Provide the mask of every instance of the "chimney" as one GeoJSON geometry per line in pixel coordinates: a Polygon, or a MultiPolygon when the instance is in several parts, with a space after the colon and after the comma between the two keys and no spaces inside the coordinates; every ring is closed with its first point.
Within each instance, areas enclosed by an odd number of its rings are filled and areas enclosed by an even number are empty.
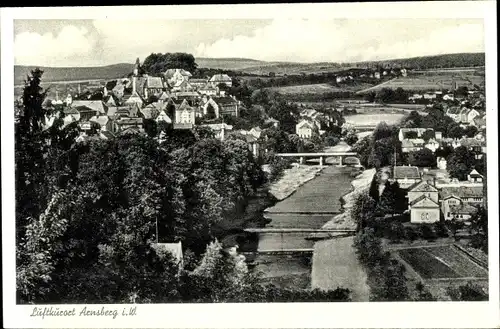
{"type": "Polygon", "coordinates": [[[136,93],[136,78],[134,75],[132,83],[132,92],[133,94],[136,93]]]}
{"type": "Polygon", "coordinates": [[[104,97],[107,97],[108,95],[107,87],[105,86],[104,85],[103,93],[104,97]]]}

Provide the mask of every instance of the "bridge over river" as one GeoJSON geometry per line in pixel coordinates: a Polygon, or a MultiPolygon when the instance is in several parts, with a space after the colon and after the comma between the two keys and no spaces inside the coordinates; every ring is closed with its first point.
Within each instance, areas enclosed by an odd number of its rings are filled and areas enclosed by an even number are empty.
{"type": "MultiPolygon", "coordinates": [[[[321,166],[325,164],[325,158],[333,158],[337,159],[336,163],[341,167],[343,163],[343,159],[349,157],[357,159],[358,154],[355,152],[316,152],[314,153],[278,153],[274,155],[285,158],[298,158],[300,164],[304,164],[305,159],[319,158],[319,163],[321,166]]],[[[359,164],[359,158],[357,162],[359,164]]]]}
{"type": "Polygon", "coordinates": [[[319,288],[333,290],[339,286],[351,289],[353,301],[368,301],[368,296],[366,283],[366,276],[363,269],[359,263],[353,247],[354,226],[347,223],[339,223],[337,228],[323,228],[324,224],[332,220],[334,216],[342,211],[341,197],[352,190],[350,174],[353,168],[348,167],[328,166],[323,169],[318,176],[299,187],[295,193],[266,210],[263,215],[271,221],[265,227],[244,229],[247,233],[257,235],[257,246],[255,251],[244,253],[254,269],[263,274],[264,279],[283,287],[319,288]]]}

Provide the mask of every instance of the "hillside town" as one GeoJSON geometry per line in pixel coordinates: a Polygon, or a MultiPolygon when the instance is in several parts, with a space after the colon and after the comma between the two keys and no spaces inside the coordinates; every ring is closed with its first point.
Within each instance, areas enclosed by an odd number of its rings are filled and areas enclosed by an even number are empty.
{"type": "MultiPolygon", "coordinates": [[[[125,76],[66,89],[60,96],[60,87],[40,89],[43,72],[34,69],[15,105],[18,151],[20,204],[32,198],[44,199],[41,209],[23,207],[18,218],[20,241],[31,241],[40,233],[48,241],[58,241],[67,249],[58,249],[32,270],[30,244],[21,244],[23,276],[19,288],[22,301],[66,300],[79,301],[105,283],[99,278],[111,275],[119,281],[128,275],[121,267],[122,260],[130,262],[130,271],[144,270],[128,251],[146,247],[141,257],[155,257],[146,268],[158,278],[137,279],[123,292],[93,293],[92,301],[109,299],[122,302],[175,301],[212,302],[216,293],[225,301],[287,301],[291,297],[309,301],[467,300],[487,298],[487,225],[486,116],[484,84],[459,85],[457,77],[440,90],[384,87],[392,81],[405,81],[419,76],[415,69],[396,65],[346,69],[327,77],[334,88],[371,85],[364,92],[344,97],[335,94],[333,101],[312,102],[306,97],[298,101],[269,87],[253,85],[246,75],[231,75],[215,69],[204,77],[202,69],[187,70],[188,54],[152,54],[125,76]],[[29,287],[38,283],[36,273],[59,273],[59,287],[49,285],[46,293],[31,293],[29,287]],[[46,231],[29,217],[53,220],[53,234],[46,231]],[[79,262],[88,266],[93,279],[86,283],[77,271],[84,271],[79,262]],[[337,270],[345,261],[352,270],[349,275],[337,270]],[[113,275],[102,271],[99,264],[112,264],[113,275]],[[72,264],[68,269],[53,260],[57,256],[72,264]],[[59,226],[59,213],[74,218],[73,224],[63,220],[59,226]],[[136,287],[155,284],[156,293],[136,287]],[[154,268],[156,260],[169,270],[154,268]],[[96,229],[91,237],[79,234],[96,229]],[[163,287],[163,279],[173,286],[163,287]],[[41,169],[30,172],[31,165],[41,169]],[[274,268],[284,263],[282,271],[274,268]],[[187,58],[185,62],[170,59],[187,58]],[[77,290],[72,282],[80,282],[77,290]],[[219,266],[226,272],[218,274],[219,266]]],[[[290,81],[311,76],[286,76],[290,81]]]]}

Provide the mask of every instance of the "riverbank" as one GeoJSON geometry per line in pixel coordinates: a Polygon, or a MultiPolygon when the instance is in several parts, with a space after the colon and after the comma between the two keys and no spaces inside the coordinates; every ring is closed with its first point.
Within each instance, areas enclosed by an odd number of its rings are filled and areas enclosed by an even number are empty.
{"type": "Polygon", "coordinates": [[[279,201],[283,200],[287,198],[291,195],[301,186],[318,175],[325,166],[313,165],[315,166],[305,165],[301,165],[284,170],[283,176],[276,182],[270,185],[269,189],[269,193],[279,201]]]}
{"type": "Polygon", "coordinates": [[[368,190],[374,175],[375,175],[375,169],[369,169],[364,171],[359,175],[351,182],[352,190],[348,193],[342,196],[343,205],[342,203],[342,212],[334,217],[329,221],[323,225],[322,229],[345,229],[343,228],[356,229],[356,224],[351,215],[350,211],[353,205],[356,198],[359,194],[364,192],[368,190]]]}
{"type": "MultiPolygon", "coordinates": [[[[365,270],[359,262],[353,244],[353,236],[346,237],[336,237],[326,238],[316,242],[314,246],[311,279],[311,287],[326,290],[330,290],[340,286],[351,290],[351,297],[354,302],[364,302],[369,301],[370,293],[370,289],[367,283],[367,274],[365,270]]],[[[350,228],[355,229],[356,225],[350,213],[352,206],[357,195],[367,190],[376,171],[372,169],[365,171],[356,177],[351,183],[351,191],[341,197],[343,203],[341,209],[342,213],[335,216],[329,221],[323,225],[322,229],[331,229],[350,228]]]]}

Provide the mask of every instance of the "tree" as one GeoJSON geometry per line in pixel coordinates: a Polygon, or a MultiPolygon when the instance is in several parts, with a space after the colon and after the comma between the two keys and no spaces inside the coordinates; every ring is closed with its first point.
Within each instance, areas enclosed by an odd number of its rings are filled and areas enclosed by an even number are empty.
{"type": "Polygon", "coordinates": [[[454,151],[447,159],[447,169],[451,177],[456,178],[460,180],[466,180],[468,174],[471,172],[475,165],[475,157],[474,153],[470,151],[464,146],[458,146],[454,151]]]}
{"type": "Polygon", "coordinates": [[[369,167],[369,156],[371,152],[372,143],[371,140],[371,136],[365,136],[365,137],[355,143],[352,148],[352,151],[357,153],[359,155],[360,161],[363,166],[367,168],[369,167]]]}
{"type": "Polygon", "coordinates": [[[486,253],[488,253],[488,213],[486,208],[479,206],[477,210],[470,219],[471,225],[470,229],[472,233],[472,237],[470,242],[471,246],[475,248],[480,249],[486,253]]]}
{"type": "Polygon", "coordinates": [[[436,157],[441,157],[445,159],[446,159],[453,153],[454,149],[451,145],[447,144],[443,144],[437,149],[436,149],[435,153],[436,157]]]}
{"type": "Polygon", "coordinates": [[[209,120],[211,119],[215,119],[216,117],[216,113],[214,108],[210,102],[207,106],[207,113],[205,117],[205,118],[209,120]]]}
{"type": "Polygon", "coordinates": [[[456,123],[448,129],[448,137],[458,139],[462,138],[464,135],[465,134],[464,129],[457,124],[456,123]]]}
{"type": "Polygon", "coordinates": [[[381,139],[392,137],[392,128],[384,121],[380,121],[377,125],[375,129],[372,134],[372,138],[374,142],[375,142],[381,139]]]}
{"type": "Polygon", "coordinates": [[[408,139],[414,139],[418,138],[418,133],[415,131],[408,131],[407,133],[406,131],[405,137],[408,139]]]}
{"type": "Polygon", "coordinates": [[[470,138],[474,137],[478,132],[478,128],[472,125],[468,125],[465,129],[464,132],[465,135],[470,138]]]}
{"type": "Polygon", "coordinates": [[[147,73],[154,76],[159,76],[168,69],[183,69],[189,72],[195,72],[197,65],[194,56],[190,54],[184,53],[152,53],[145,59],[141,67],[147,73]]]}
{"type": "Polygon", "coordinates": [[[351,134],[353,133],[349,134],[345,137],[345,141],[348,145],[352,146],[353,145],[358,141],[358,136],[355,134],[351,134]]]}
{"type": "Polygon", "coordinates": [[[352,207],[350,210],[350,215],[354,220],[356,222],[358,231],[362,230],[366,227],[373,217],[375,211],[376,205],[376,201],[367,193],[362,193],[357,195],[355,199],[352,207]]]}
{"type": "Polygon", "coordinates": [[[372,149],[368,159],[368,165],[376,168],[380,168],[392,164],[394,161],[394,148],[395,146],[392,138],[384,138],[375,141],[372,149]]]}
{"type": "Polygon", "coordinates": [[[428,129],[422,133],[422,140],[423,138],[425,142],[427,142],[431,139],[433,139],[435,138],[435,134],[434,130],[430,129],[428,129]]]}
{"type": "Polygon", "coordinates": [[[436,158],[434,154],[430,149],[427,148],[423,148],[417,151],[410,152],[409,157],[409,161],[410,165],[420,167],[428,167],[432,168],[436,167],[436,158]]]}
{"type": "Polygon", "coordinates": [[[382,259],[380,256],[382,253],[382,249],[380,240],[376,237],[374,229],[370,228],[365,228],[356,235],[354,239],[354,245],[356,249],[356,253],[361,263],[369,268],[373,268],[381,263],[382,259]]]}

